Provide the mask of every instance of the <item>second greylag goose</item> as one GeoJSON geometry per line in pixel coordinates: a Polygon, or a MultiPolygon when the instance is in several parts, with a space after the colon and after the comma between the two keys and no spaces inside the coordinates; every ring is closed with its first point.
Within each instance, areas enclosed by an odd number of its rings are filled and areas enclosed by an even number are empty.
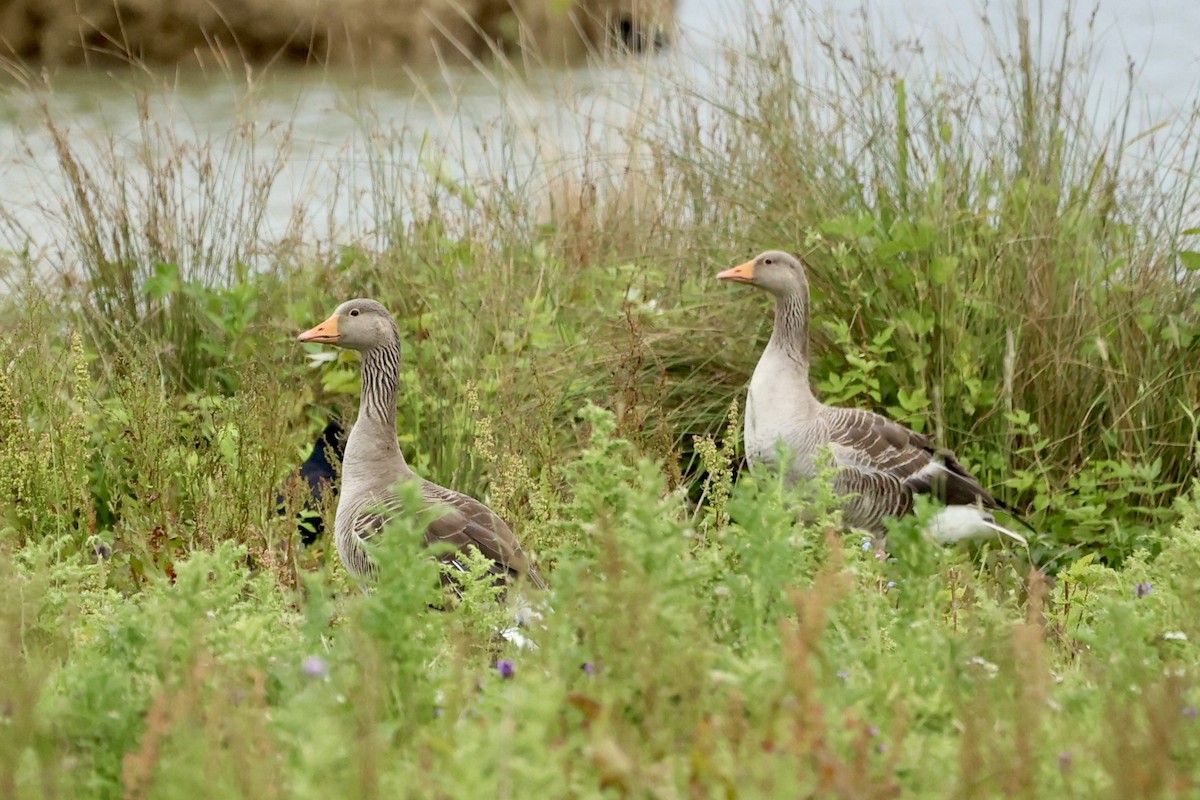
{"type": "Polygon", "coordinates": [[[335,517],[335,542],[342,560],[351,573],[362,578],[374,570],[362,543],[385,525],[389,511],[400,511],[401,500],[393,488],[402,481],[417,482],[425,507],[439,507],[444,513],[426,527],[425,544],[450,543],[454,549],[440,557],[461,569],[455,554],[473,547],[489,559],[498,579],[524,577],[540,589],[546,586],[508,525],[486,505],[468,496],[420,478],[409,467],[398,445],[396,426],[396,401],[400,364],[400,340],[394,319],[382,304],[370,299],[354,299],[341,304],[327,320],[298,336],[299,341],[330,344],[360,352],[362,384],[359,413],[347,439],[342,464],[342,482],[335,517]]]}
{"type": "Polygon", "coordinates": [[[842,506],[844,523],[880,535],[887,532],[882,520],[912,512],[917,495],[930,495],[947,506],[935,514],[926,531],[939,543],[1004,536],[1025,544],[1022,536],[997,524],[991,512],[1004,507],[968,472],[951,451],[936,447],[931,439],[871,411],[826,406],[815,397],[809,384],[809,287],[804,266],[796,257],[782,251],[768,251],[745,263],[719,273],[717,278],[763,288],[776,298],[775,322],[772,335],[753,373],[747,397],[744,436],[746,454],[750,463],[776,464],[779,442],[791,453],[790,474],[795,478],[813,478],[819,453],[827,448],[836,471],[834,490],[846,498],[842,506]]]}

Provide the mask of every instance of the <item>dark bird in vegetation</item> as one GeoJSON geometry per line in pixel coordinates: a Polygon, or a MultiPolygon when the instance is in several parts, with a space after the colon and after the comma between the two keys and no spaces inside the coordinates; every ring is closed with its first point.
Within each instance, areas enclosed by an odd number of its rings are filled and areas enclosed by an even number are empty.
{"type": "Polygon", "coordinates": [[[609,27],[612,37],[619,47],[631,53],[640,54],[648,52],[656,52],[668,45],[668,37],[661,27],[640,20],[629,14],[625,14],[614,17],[609,27]]]}
{"type": "MultiPolygon", "coordinates": [[[[305,545],[312,545],[323,532],[323,519],[319,510],[325,499],[337,497],[337,473],[335,465],[341,464],[345,445],[344,426],[336,419],[331,419],[316,440],[310,454],[300,466],[298,473],[302,481],[303,505],[298,517],[298,532],[305,545]]],[[[280,514],[285,513],[284,496],[279,494],[276,501],[280,514]]]]}
{"type": "Polygon", "coordinates": [[[777,464],[780,442],[790,457],[789,477],[809,480],[817,475],[818,455],[827,449],[836,470],[833,489],[845,498],[842,507],[845,524],[881,535],[887,532],[883,520],[912,512],[917,496],[928,495],[946,505],[933,516],[926,530],[933,539],[943,543],[1003,536],[1025,545],[1026,538],[997,524],[991,511],[1009,510],[980,485],[950,450],[937,447],[930,438],[871,411],[826,406],[815,397],[809,383],[809,286],[803,263],[788,253],[770,250],[745,263],[717,274],[718,279],[757,286],[775,296],[775,321],[772,335],[753,373],[747,395],[744,440],[749,463],[777,464]]]}
{"type": "Polygon", "coordinates": [[[540,589],[546,586],[508,525],[486,505],[470,497],[420,478],[409,467],[398,445],[396,426],[396,397],[399,379],[401,351],[398,331],[394,319],[384,306],[371,299],[354,299],[341,304],[328,319],[297,337],[302,342],[330,344],[358,351],[361,355],[362,391],[358,416],[347,439],[342,468],[342,481],[335,521],[335,540],[339,554],[350,573],[359,577],[370,575],[374,569],[361,543],[383,528],[391,514],[402,511],[403,499],[394,489],[401,482],[415,482],[424,508],[439,508],[443,513],[427,525],[425,544],[450,544],[438,557],[458,571],[468,571],[459,556],[472,547],[489,559],[498,581],[524,577],[540,589]]]}

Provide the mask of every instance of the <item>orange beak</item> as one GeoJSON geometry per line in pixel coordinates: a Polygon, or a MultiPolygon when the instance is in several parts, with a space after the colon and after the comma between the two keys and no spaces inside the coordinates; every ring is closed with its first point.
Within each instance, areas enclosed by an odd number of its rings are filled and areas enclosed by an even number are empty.
{"type": "Polygon", "coordinates": [[[754,261],[748,261],[744,263],[718,273],[717,279],[749,284],[753,282],[754,265],[754,261]]]}
{"type": "Polygon", "coordinates": [[[318,325],[302,333],[297,337],[299,342],[310,342],[317,343],[336,344],[339,340],[337,318],[336,313],[318,325]]]}

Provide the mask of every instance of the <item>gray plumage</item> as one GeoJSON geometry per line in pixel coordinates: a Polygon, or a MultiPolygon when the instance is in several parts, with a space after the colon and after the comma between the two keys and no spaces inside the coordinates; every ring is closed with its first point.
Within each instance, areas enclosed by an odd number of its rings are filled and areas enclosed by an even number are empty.
{"type": "Polygon", "coordinates": [[[936,447],[932,440],[874,412],[823,405],[813,394],[809,381],[809,288],[804,267],[798,259],[781,251],[768,251],[746,263],[720,273],[717,278],[754,285],[771,293],[777,299],[773,334],[754,371],[747,396],[744,438],[747,458],[752,463],[777,464],[777,444],[782,441],[790,456],[790,475],[795,478],[813,478],[818,454],[827,447],[835,469],[834,490],[846,498],[842,506],[844,523],[882,535],[886,530],[883,519],[911,513],[917,495],[929,494],[956,511],[936,518],[930,530],[941,541],[988,537],[1001,533],[1023,543],[1022,536],[996,525],[990,511],[1003,507],[964,467],[951,451],[936,447]],[[962,513],[969,508],[979,510],[977,514],[962,513]]]}
{"type": "Polygon", "coordinates": [[[437,507],[442,515],[427,525],[425,544],[448,543],[453,549],[439,557],[461,570],[465,569],[456,555],[473,547],[489,559],[498,581],[523,576],[540,589],[546,586],[507,524],[484,504],[468,496],[420,478],[409,467],[399,447],[396,432],[396,398],[400,365],[400,340],[394,320],[384,306],[374,300],[358,299],[342,303],[328,320],[301,335],[299,340],[326,343],[358,350],[362,358],[362,391],[359,414],[347,440],[342,469],[342,483],[335,519],[335,540],[339,554],[350,573],[362,577],[375,571],[362,544],[384,526],[389,516],[402,510],[402,499],[394,488],[403,481],[416,481],[425,507],[437,507]]]}

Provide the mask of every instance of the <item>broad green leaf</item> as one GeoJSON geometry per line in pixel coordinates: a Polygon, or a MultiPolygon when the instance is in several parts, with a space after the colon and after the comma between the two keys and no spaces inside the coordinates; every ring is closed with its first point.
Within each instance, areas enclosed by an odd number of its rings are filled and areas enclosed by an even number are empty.
{"type": "Polygon", "coordinates": [[[956,256],[940,256],[933,259],[930,265],[929,272],[929,276],[931,283],[935,286],[943,286],[952,278],[959,265],[959,258],[956,256]]]}
{"type": "Polygon", "coordinates": [[[177,292],[180,288],[177,264],[161,262],[154,265],[154,275],[145,280],[144,289],[148,298],[156,301],[161,300],[177,292]]]}
{"type": "Polygon", "coordinates": [[[1180,260],[1185,268],[1190,271],[1200,271],[1200,252],[1192,251],[1180,251],[1179,256],[1180,260]]]}

